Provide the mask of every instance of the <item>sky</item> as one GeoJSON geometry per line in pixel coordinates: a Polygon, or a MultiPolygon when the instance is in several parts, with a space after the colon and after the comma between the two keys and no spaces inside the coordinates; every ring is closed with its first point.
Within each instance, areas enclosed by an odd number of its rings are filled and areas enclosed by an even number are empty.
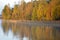
{"type": "MultiPolygon", "coordinates": [[[[10,4],[10,7],[14,7],[14,3],[15,4],[21,3],[21,0],[0,0],[0,15],[3,13],[1,13],[3,8],[5,7],[3,6],[10,4]]],[[[25,2],[28,2],[32,0],[30,0],[25,0],[25,2]]]]}

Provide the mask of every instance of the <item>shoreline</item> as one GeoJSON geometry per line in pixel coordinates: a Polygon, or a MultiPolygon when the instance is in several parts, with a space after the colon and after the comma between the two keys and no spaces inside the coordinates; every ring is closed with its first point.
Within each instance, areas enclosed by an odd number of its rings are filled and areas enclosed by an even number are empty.
{"type": "Polygon", "coordinates": [[[29,21],[23,20],[25,21],[18,20],[20,21],[14,20],[2,20],[2,22],[12,23],[16,24],[15,23],[20,25],[24,25],[33,26],[49,26],[50,27],[51,26],[56,27],[60,27],[60,21],[29,21]]]}

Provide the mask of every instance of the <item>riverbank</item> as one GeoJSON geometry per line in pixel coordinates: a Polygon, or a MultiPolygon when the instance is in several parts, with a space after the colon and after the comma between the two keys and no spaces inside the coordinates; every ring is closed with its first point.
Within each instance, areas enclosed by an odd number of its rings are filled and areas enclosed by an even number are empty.
{"type": "Polygon", "coordinates": [[[13,23],[19,24],[20,26],[20,24],[24,25],[35,26],[51,26],[55,27],[57,27],[55,26],[60,27],[60,21],[36,21],[24,20],[3,20],[2,18],[2,22],[13,23]]]}
{"type": "Polygon", "coordinates": [[[8,20],[12,22],[20,21],[23,22],[32,22],[30,21],[37,22],[45,21],[48,22],[46,21],[53,22],[60,22],[60,20],[39,20],[41,21],[37,20],[26,20],[22,19],[24,20],[20,20],[8,19],[3,19],[1,16],[0,19],[8,21],[6,20],[8,20]]]}

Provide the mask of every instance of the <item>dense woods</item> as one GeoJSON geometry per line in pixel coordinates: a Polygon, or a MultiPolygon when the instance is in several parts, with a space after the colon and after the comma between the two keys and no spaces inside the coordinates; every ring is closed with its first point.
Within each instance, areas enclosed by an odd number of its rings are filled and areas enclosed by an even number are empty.
{"type": "Polygon", "coordinates": [[[17,6],[17,4],[13,7],[15,8],[10,8],[10,6],[9,5],[5,5],[4,9],[2,11],[2,15],[3,19],[7,19],[18,20],[30,20],[37,21],[35,20],[39,21],[43,20],[44,22],[44,20],[48,21],[53,20],[60,20],[60,0],[55,1],[57,0],[48,0],[50,1],[44,0],[33,0],[35,1],[31,0],[32,1],[27,3],[23,0],[22,1],[20,5],[18,4],[17,6]]]}

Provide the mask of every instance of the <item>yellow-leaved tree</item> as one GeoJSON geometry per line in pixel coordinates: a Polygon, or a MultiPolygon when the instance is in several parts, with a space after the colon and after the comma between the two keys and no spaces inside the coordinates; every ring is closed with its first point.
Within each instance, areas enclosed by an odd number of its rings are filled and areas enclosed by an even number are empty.
{"type": "Polygon", "coordinates": [[[57,0],[52,1],[54,0],[51,1],[52,10],[51,13],[52,11],[52,16],[53,20],[60,20],[60,0],[55,1],[57,0]]]}
{"type": "Polygon", "coordinates": [[[15,20],[19,19],[19,14],[18,5],[15,5],[12,13],[12,19],[17,19],[15,20]]]}
{"type": "Polygon", "coordinates": [[[36,22],[37,18],[37,5],[36,1],[34,2],[33,3],[32,14],[32,20],[35,20],[36,22]]]}
{"type": "Polygon", "coordinates": [[[10,9],[8,5],[5,5],[4,10],[3,8],[2,15],[3,19],[11,19],[12,14],[10,9]]]}
{"type": "Polygon", "coordinates": [[[46,15],[47,7],[48,3],[44,0],[41,1],[39,0],[39,4],[36,5],[39,5],[37,11],[37,16],[39,21],[46,20],[47,20],[46,17],[47,13],[46,15]]]}

